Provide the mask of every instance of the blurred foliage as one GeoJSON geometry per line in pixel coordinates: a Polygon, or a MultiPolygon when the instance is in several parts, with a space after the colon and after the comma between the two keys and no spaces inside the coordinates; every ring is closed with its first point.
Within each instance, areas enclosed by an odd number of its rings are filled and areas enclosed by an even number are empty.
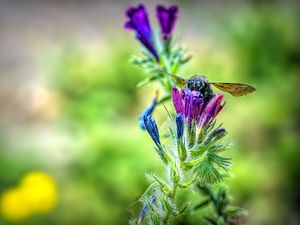
{"type": "Polygon", "coordinates": [[[128,47],[119,44],[114,46],[115,50],[107,50],[101,46],[95,46],[98,51],[93,52],[83,49],[83,43],[76,43],[76,41],[69,41],[62,45],[63,47],[57,52],[53,53],[53,61],[47,64],[49,69],[49,73],[52,85],[59,94],[61,101],[62,111],[65,119],[77,121],[81,124],[86,124],[89,126],[99,120],[102,122],[114,120],[120,118],[126,118],[132,107],[135,107],[133,103],[137,102],[137,95],[136,84],[140,77],[133,74],[138,74],[138,71],[127,63],[130,52],[128,47]]]}
{"type": "MultiPolygon", "coordinates": [[[[58,206],[52,213],[34,216],[21,223],[26,225],[45,224],[126,224],[133,211],[137,214],[138,204],[131,205],[147,187],[143,173],[150,171],[160,171],[160,164],[152,150],[151,141],[138,127],[137,116],[154,94],[146,87],[139,91],[135,85],[144,78],[140,70],[129,63],[128,59],[132,52],[132,47],[128,43],[108,37],[107,42],[99,43],[89,49],[82,42],[66,40],[58,51],[48,54],[43,65],[48,75],[49,89],[56,94],[59,111],[54,123],[55,128],[59,134],[64,133],[70,135],[70,145],[64,146],[63,153],[70,156],[70,160],[58,167],[53,161],[41,160],[35,156],[5,151],[9,146],[5,145],[6,140],[1,140],[0,169],[0,182],[1,199],[7,190],[16,186],[27,172],[37,170],[45,170],[57,181],[58,195],[58,206]]],[[[212,22],[215,30],[202,36],[202,45],[209,46],[193,58],[191,67],[185,68],[185,74],[192,74],[196,71],[206,74],[216,80],[248,82],[257,88],[257,93],[242,99],[227,98],[227,104],[222,118],[235,144],[236,151],[231,155],[235,162],[233,169],[234,177],[229,179],[227,183],[236,203],[249,211],[248,224],[297,224],[298,219],[297,212],[300,199],[299,191],[299,129],[300,125],[299,116],[300,110],[299,97],[299,58],[300,54],[298,24],[299,19],[295,9],[287,6],[264,4],[255,4],[242,7],[229,16],[225,14],[218,17],[212,22]]],[[[201,217],[201,210],[187,218],[183,224],[207,224],[201,217]]],[[[196,204],[204,200],[196,195],[181,195],[182,199],[187,198],[196,204]]],[[[37,149],[34,145],[26,144],[26,147],[17,145],[16,148],[37,149]]],[[[156,113],[162,119],[165,115],[159,108],[156,113]]],[[[16,224],[6,220],[4,224],[16,224]]]]}

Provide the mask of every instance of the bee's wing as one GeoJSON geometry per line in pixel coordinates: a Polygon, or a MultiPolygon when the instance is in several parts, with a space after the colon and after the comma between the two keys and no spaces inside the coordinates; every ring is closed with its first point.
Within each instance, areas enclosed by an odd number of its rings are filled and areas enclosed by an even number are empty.
{"type": "Polygon", "coordinates": [[[187,82],[187,80],[181,77],[175,75],[169,74],[181,88],[184,88],[186,86],[187,82]]]}
{"type": "Polygon", "coordinates": [[[254,92],[256,89],[253,87],[249,85],[240,83],[224,83],[214,82],[210,82],[210,84],[211,84],[217,88],[221,90],[229,93],[233,95],[234,96],[241,96],[254,92]]]}
{"type": "Polygon", "coordinates": [[[161,73],[169,76],[173,78],[174,82],[182,88],[184,88],[186,86],[187,82],[187,80],[179,76],[172,74],[169,73],[162,70],[158,71],[161,72],[161,73]]]}

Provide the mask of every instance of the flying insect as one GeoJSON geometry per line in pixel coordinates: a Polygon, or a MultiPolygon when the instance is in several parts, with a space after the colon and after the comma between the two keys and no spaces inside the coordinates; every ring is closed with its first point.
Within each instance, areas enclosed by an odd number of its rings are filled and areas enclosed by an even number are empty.
{"type": "Polygon", "coordinates": [[[210,82],[205,76],[201,75],[195,75],[188,79],[185,79],[179,76],[178,76],[164,72],[162,72],[172,77],[175,81],[181,88],[185,88],[186,87],[193,91],[193,90],[198,91],[201,93],[203,98],[209,101],[214,95],[210,85],[212,85],[215,87],[236,97],[243,96],[253,92],[257,89],[247,84],[239,83],[232,83],[214,82],[210,82]]]}

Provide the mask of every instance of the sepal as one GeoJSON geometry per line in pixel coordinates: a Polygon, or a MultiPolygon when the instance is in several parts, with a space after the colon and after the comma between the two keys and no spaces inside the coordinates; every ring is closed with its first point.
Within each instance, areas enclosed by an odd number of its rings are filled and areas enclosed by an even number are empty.
{"type": "Polygon", "coordinates": [[[166,151],[163,146],[159,145],[161,146],[158,146],[154,147],[161,160],[166,164],[170,164],[168,163],[172,162],[172,160],[170,156],[166,151]]]}
{"type": "Polygon", "coordinates": [[[147,175],[148,179],[152,182],[155,182],[160,190],[165,194],[168,196],[169,194],[170,196],[171,190],[171,189],[167,183],[165,182],[160,178],[153,174],[149,175],[147,175]]]}
{"type": "Polygon", "coordinates": [[[174,162],[171,166],[171,178],[173,183],[176,184],[179,182],[180,178],[180,173],[178,168],[176,164],[174,162]]]}
{"type": "Polygon", "coordinates": [[[138,221],[137,219],[137,224],[139,224],[143,221],[145,217],[148,212],[149,211],[153,211],[154,209],[153,210],[153,205],[156,200],[158,193],[159,192],[155,189],[154,188],[152,195],[151,195],[147,198],[142,198],[141,200],[143,203],[143,207],[139,216],[138,221]]]}
{"type": "Polygon", "coordinates": [[[186,140],[187,146],[189,149],[193,148],[194,145],[196,141],[196,127],[195,120],[191,120],[193,121],[187,121],[185,126],[187,127],[186,132],[186,140]]]}
{"type": "Polygon", "coordinates": [[[178,153],[180,159],[183,163],[186,159],[187,157],[187,151],[184,143],[182,139],[181,139],[177,145],[178,153]]]}
{"type": "Polygon", "coordinates": [[[180,188],[184,189],[189,187],[191,185],[195,183],[196,179],[196,177],[194,177],[191,181],[184,183],[180,183],[178,184],[180,188]]]}

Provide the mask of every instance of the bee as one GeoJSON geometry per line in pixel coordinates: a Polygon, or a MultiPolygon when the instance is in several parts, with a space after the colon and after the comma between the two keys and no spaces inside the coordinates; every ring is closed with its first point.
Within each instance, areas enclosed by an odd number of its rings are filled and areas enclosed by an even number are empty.
{"type": "Polygon", "coordinates": [[[188,79],[185,79],[181,77],[171,74],[164,72],[166,74],[170,76],[174,79],[175,83],[178,84],[181,88],[185,88],[186,87],[193,91],[193,90],[196,91],[200,92],[203,98],[208,101],[214,96],[211,86],[212,85],[215,87],[236,97],[241,96],[243,96],[253,92],[257,89],[247,84],[239,83],[232,83],[212,82],[208,81],[208,80],[205,76],[201,75],[195,75],[188,79]]]}

